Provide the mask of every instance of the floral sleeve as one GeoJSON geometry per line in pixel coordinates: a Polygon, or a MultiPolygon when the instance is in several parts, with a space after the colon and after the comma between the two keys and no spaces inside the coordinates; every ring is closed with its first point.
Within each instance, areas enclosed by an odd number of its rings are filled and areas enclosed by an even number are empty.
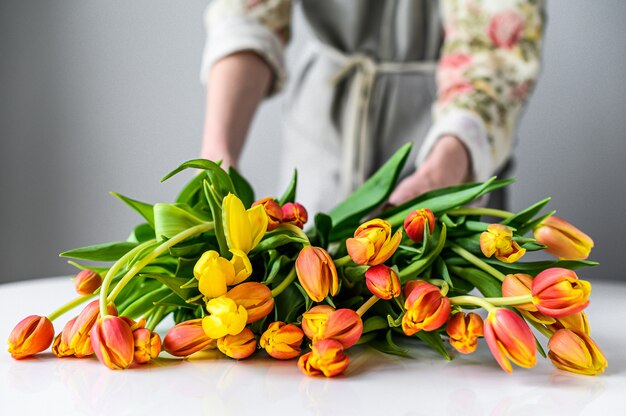
{"type": "Polygon", "coordinates": [[[531,1],[515,0],[444,0],[442,4],[445,38],[437,74],[438,96],[433,109],[434,123],[420,152],[420,161],[424,160],[435,143],[441,136],[449,134],[457,136],[467,147],[471,155],[475,180],[483,181],[503,167],[512,152],[516,127],[526,99],[532,89],[539,74],[541,45],[544,21],[543,4],[540,0],[531,1]]]}
{"type": "Polygon", "coordinates": [[[291,14],[291,0],[215,0],[209,4],[204,15],[204,19],[207,35],[203,56],[201,72],[201,80],[206,83],[210,69],[215,62],[224,57],[237,52],[247,50],[257,52],[270,66],[274,74],[273,88],[270,93],[274,93],[280,90],[286,78],[284,59],[284,48],[289,39],[291,14]]]}

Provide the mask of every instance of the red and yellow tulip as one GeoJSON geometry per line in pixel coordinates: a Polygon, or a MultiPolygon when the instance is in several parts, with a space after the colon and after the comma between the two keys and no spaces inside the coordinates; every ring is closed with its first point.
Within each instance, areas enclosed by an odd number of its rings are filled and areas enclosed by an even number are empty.
{"type": "Polygon", "coordinates": [[[442,295],[439,288],[429,283],[419,281],[413,287],[405,302],[405,307],[406,311],[402,320],[402,329],[406,335],[411,336],[422,330],[431,331],[438,329],[448,320],[451,312],[451,308],[449,299],[442,295]]]}
{"type": "Polygon", "coordinates": [[[589,303],[588,299],[591,291],[591,284],[583,280],[579,280],[577,276],[572,270],[561,268],[551,268],[543,271],[536,276],[533,281],[532,288],[533,302],[541,313],[552,317],[559,318],[579,312],[586,308],[589,303]]]}
{"type": "Polygon", "coordinates": [[[259,342],[260,347],[265,349],[271,357],[282,360],[287,360],[300,356],[300,348],[303,338],[303,331],[295,325],[278,321],[271,323],[267,329],[262,335],[259,342]]]}
{"type": "Polygon", "coordinates": [[[396,233],[392,233],[391,224],[385,220],[377,219],[373,219],[362,224],[357,228],[354,234],[354,238],[350,238],[346,240],[346,247],[349,255],[355,263],[372,266],[384,263],[387,260],[393,255],[400,243],[402,236],[402,231],[398,230],[396,233]]]}
{"type": "Polygon", "coordinates": [[[535,340],[529,327],[516,313],[508,309],[502,308],[497,308],[489,312],[484,322],[484,336],[492,354],[502,369],[508,373],[512,373],[512,366],[510,361],[521,367],[528,368],[533,367],[536,363],[536,347],[535,340]]]}
{"type": "Polygon", "coordinates": [[[561,329],[568,329],[577,331],[589,335],[590,333],[590,328],[588,320],[584,310],[576,313],[559,318],[554,318],[554,323],[546,325],[551,332],[555,332],[561,329]]]}
{"type": "Polygon", "coordinates": [[[395,271],[386,265],[379,265],[370,267],[365,273],[366,280],[366,284],[370,292],[381,299],[388,300],[399,296],[401,292],[401,283],[395,271]]]}
{"type": "Polygon", "coordinates": [[[267,197],[257,201],[252,204],[252,208],[259,205],[263,207],[267,215],[268,219],[267,231],[271,231],[278,227],[281,223],[283,219],[283,215],[282,210],[279,204],[271,197],[267,197]]]}
{"type": "Polygon", "coordinates": [[[323,375],[327,377],[333,377],[343,373],[349,364],[349,357],[344,353],[344,349],[341,343],[332,339],[325,339],[314,343],[312,347],[312,351],[300,357],[298,361],[298,366],[303,373],[309,376],[323,375]]]}
{"type": "Polygon", "coordinates": [[[512,239],[513,234],[510,228],[501,224],[491,224],[487,227],[487,231],[483,232],[480,237],[480,247],[483,254],[489,258],[495,255],[496,259],[506,263],[513,263],[520,259],[525,254],[526,250],[524,248],[520,247],[518,243],[512,239]]]}
{"type": "Polygon", "coordinates": [[[253,323],[263,318],[273,311],[274,307],[274,300],[268,287],[262,283],[252,282],[247,282],[238,285],[229,290],[225,296],[235,301],[238,306],[242,306],[246,309],[247,315],[247,323],[253,323]]]}
{"type": "MultiPolygon", "coordinates": [[[[502,295],[505,297],[513,297],[526,295],[530,295],[532,286],[533,279],[532,276],[525,274],[510,274],[512,275],[507,275],[502,283],[502,295]]],[[[523,304],[516,304],[514,308],[533,312],[537,311],[536,306],[531,302],[523,304]]]]}
{"type": "Polygon", "coordinates": [[[18,323],[11,332],[8,339],[8,351],[14,359],[21,359],[36,354],[45,350],[52,344],[54,337],[54,328],[51,322],[48,318],[43,316],[32,315],[25,318],[18,323]]]}
{"type": "Polygon", "coordinates": [[[434,233],[435,225],[435,217],[433,212],[427,208],[414,210],[407,216],[404,222],[404,228],[407,235],[410,239],[416,242],[422,242],[424,238],[424,233],[425,229],[428,229],[430,234],[434,233]]]}
{"type": "Polygon", "coordinates": [[[244,330],[235,335],[227,335],[217,341],[217,346],[220,351],[227,356],[234,359],[245,359],[254,353],[256,349],[256,342],[254,334],[250,329],[244,327],[244,330]]]}
{"type": "Polygon", "coordinates": [[[337,294],[339,288],[337,271],[332,259],[326,250],[318,247],[306,246],[300,252],[297,258],[295,266],[298,279],[303,288],[312,300],[316,302],[320,302],[329,295],[333,296],[337,294]]]}
{"type": "Polygon", "coordinates": [[[308,214],[304,206],[296,202],[295,203],[287,202],[282,207],[282,223],[294,225],[302,229],[304,225],[308,220],[308,214]]]}
{"type": "Polygon", "coordinates": [[[56,336],[52,345],[52,351],[54,355],[60,358],[72,356],[74,355],[74,351],[69,347],[69,335],[73,325],[77,318],[78,317],[74,317],[67,322],[64,327],[61,333],[56,336]]]}
{"type": "Polygon", "coordinates": [[[454,314],[449,320],[446,327],[446,331],[449,336],[449,341],[452,347],[453,347],[462,354],[468,354],[472,353],[476,350],[478,343],[478,338],[483,336],[483,321],[481,317],[475,313],[471,312],[467,314],[460,312],[454,314]]]}
{"type": "Polygon", "coordinates": [[[313,307],[302,315],[302,329],[307,337],[314,342],[322,339],[325,331],[327,322],[330,316],[334,313],[335,309],[328,305],[319,305],[313,307]]]}
{"type": "Polygon", "coordinates": [[[102,278],[99,274],[94,271],[90,270],[81,270],[76,276],[74,280],[74,286],[77,293],[83,295],[88,295],[94,293],[101,286],[102,282],[102,278]]]}
{"type": "Polygon", "coordinates": [[[153,332],[146,328],[141,327],[133,331],[134,347],[134,358],[135,362],[142,364],[146,363],[156,358],[160,353],[162,348],[162,344],[160,336],[157,333],[153,332]]]}
{"type": "Polygon", "coordinates": [[[124,369],[129,368],[133,361],[135,351],[133,333],[125,320],[116,316],[108,315],[98,320],[94,325],[91,331],[90,336],[92,347],[99,361],[111,369],[124,369]]]}
{"type": "Polygon", "coordinates": [[[594,245],[593,240],[586,234],[568,222],[555,216],[551,216],[546,219],[538,226],[534,229],[534,235],[537,242],[547,246],[546,251],[562,259],[571,260],[580,260],[587,259],[594,245]]]}
{"type": "Polygon", "coordinates": [[[603,372],[608,365],[607,359],[594,341],[586,334],[576,330],[564,329],[560,329],[553,334],[549,341],[548,345],[549,351],[548,355],[552,362],[557,368],[570,372],[587,375],[595,375],[603,372]]]}
{"type": "Polygon", "coordinates": [[[183,322],[176,325],[168,331],[163,341],[163,346],[166,351],[172,355],[179,357],[185,357],[209,347],[214,343],[213,339],[208,337],[203,330],[202,319],[195,319],[183,322]]]}
{"type": "MultiPolygon", "coordinates": [[[[69,343],[69,347],[74,353],[75,357],[82,358],[88,356],[94,353],[90,337],[91,331],[95,323],[100,317],[99,300],[94,300],[87,305],[79,314],[74,323],[68,335],[69,343]]],[[[117,315],[117,311],[111,303],[108,307],[108,313],[111,315],[117,315]]]]}

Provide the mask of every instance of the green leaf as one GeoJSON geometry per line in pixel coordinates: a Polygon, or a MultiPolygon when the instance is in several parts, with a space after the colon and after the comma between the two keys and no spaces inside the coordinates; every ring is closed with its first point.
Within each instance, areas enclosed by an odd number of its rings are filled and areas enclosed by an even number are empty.
{"type": "Polygon", "coordinates": [[[482,259],[488,264],[498,268],[502,272],[506,274],[525,273],[533,276],[546,269],[555,267],[575,270],[584,267],[590,267],[597,266],[599,263],[593,261],[583,260],[563,260],[547,261],[525,262],[505,263],[501,262],[496,259],[482,259]]]}
{"type": "Polygon", "coordinates": [[[151,225],[147,223],[143,223],[135,227],[132,232],[127,241],[135,243],[142,243],[155,238],[155,233],[154,229],[151,225]]]}
{"type": "Polygon", "coordinates": [[[168,174],[161,180],[162,182],[182,171],[189,168],[204,169],[211,185],[215,190],[219,197],[220,202],[228,193],[235,193],[234,185],[229,175],[221,168],[219,164],[209,160],[203,159],[196,159],[185,162],[168,174]]]}
{"type": "Polygon", "coordinates": [[[464,224],[465,220],[466,220],[466,216],[460,216],[456,217],[455,216],[456,220],[455,222],[447,213],[445,213],[439,217],[442,223],[446,224],[447,228],[449,229],[453,229],[463,224],[464,224]]]}
{"type": "Polygon", "coordinates": [[[170,238],[181,232],[186,230],[194,226],[206,223],[204,219],[198,217],[198,213],[192,212],[192,209],[184,204],[170,204],[158,203],[154,205],[155,223],[155,233],[158,239],[164,238],[170,238]]]}
{"type": "Polygon", "coordinates": [[[384,329],[388,329],[387,320],[381,316],[373,316],[363,321],[363,335],[369,332],[376,331],[384,329]]]}
{"type": "Polygon", "coordinates": [[[439,277],[440,277],[452,288],[454,287],[453,283],[450,277],[448,269],[443,259],[439,256],[438,256],[435,261],[434,265],[435,271],[439,277]]]}
{"type": "Polygon", "coordinates": [[[195,297],[200,293],[197,286],[189,286],[188,284],[190,279],[170,276],[166,275],[152,274],[143,274],[140,276],[147,278],[154,279],[160,282],[166,286],[176,295],[182,299],[186,301],[195,297]]]}
{"type": "Polygon", "coordinates": [[[94,271],[102,276],[103,276],[108,272],[109,268],[107,267],[96,267],[89,265],[85,265],[72,261],[68,261],[68,265],[69,264],[81,270],[90,270],[94,271]]]}
{"type": "Polygon", "coordinates": [[[125,241],[123,242],[113,242],[94,245],[75,249],[64,252],[59,255],[60,257],[64,257],[84,260],[97,261],[116,261],[121,257],[138,245],[135,243],[125,241]]]}
{"type": "Polygon", "coordinates": [[[281,206],[289,202],[295,202],[296,191],[298,175],[297,170],[294,171],[292,178],[287,188],[282,196],[278,202],[281,206]]]}
{"type": "Polygon", "coordinates": [[[510,225],[517,228],[521,226],[525,223],[529,221],[538,213],[550,202],[551,198],[547,198],[541,201],[540,201],[508,218],[501,222],[502,224],[506,225],[510,225]]]}
{"type": "Polygon", "coordinates": [[[451,358],[445,347],[440,335],[436,332],[418,331],[414,336],[418,338],[443,356],[447,360],[451,360],[451,358]]]}
{"type": "Polygon", "coordinates": [[[184,300],[175,294],[171,293],[158,301],[154,302],[154,306],[172,306],[178,308],[186,308],[194,310],[199,305],[195,304],[189,303],[184,300]]]}
{"type": "Polygon", "coordinates": [[[379,339],[374,340],[369,343],[372,347],[384,353],[403,357],[408,358],[413,358],[406,349],[399,347],[393,340],[392,334],[392,330],[389,330],[386,335],[384,339],[379,338],[379,339]]]}
{"type": "Polygon", "coordinates": [[[332,219],[327,215],[323,213],[319,213],[315,215],[314,224],[315,222],[314,233],[314,237],[315,245],[323,248],[327,248],[329,243],[329,236],[332,229],[332,219]]]}
{"type": "Polygon", "coordinates": [[[189,278],[193,277],[193,269],[198,259],[199,258],[189,258],[179,257],[177,261],[177,267],[175,271],[175,276],[189,278]]]}
{"type": "Polygon", "coordinates": [[[162,287],[147,293],[146,293],[127,307],[119,311],[119,316],[127,316],[136,319],[141,317],[154,307],[155,303],[161,300],[171,293],[170,289],[166,287],[162,287]]]}
{"type": "Polygon", "coordinates": [[[289,234],[281,233],[272,236],[268,238],[264,238],[250,253],[252,255],[263,252],[267,250],[274,249],[278,247],[293,243],[298,244],[304,244],[308,243],[308,240],[301,238],[301,237],[289,234]]]}
{"type": "Polygon", "coordinates": [[[115,192],[110,193],[115,196],[121,200],[133,209],[138,213],[152,226],[154,226],[154,220],[153,205],[129,198],[115,192]]]}
{"type": "Polygon", "coordinates": [[[176,200],[176,203],[182,203],[186,204],[190,206],[194,206],[198,201],[199,197],[203,195],[202,191],[203,187],[202,184],[205,179],[209,179],[205,172],[201,173],[193,176],[193,177],[187,184],[179,194],[176,200]]]}
{"type": "Polygon", "coordinates": [[[228,172],[232,181],[234,187],[235,193],[239,199],[243,202],[245,208],[250,208],[252,204],[255,201],[254,190],[245,178],[239,174],[239,172],[231,167],[230,166],[228,172]]]}
{"type": "Polygon", "coordinates": [[[205,240],[197,237],[182,242],[174,246],[169,248],[169,252],[172,257],[182,257],[186,258],[199,257],[203,253],[209,249],[209,246],[205,240]]]}
{"type": "MultiPolygon", "coordinates": [[[[439,236],[436,240],[436,245],[420,259],[415,261],[401,271],[399,277],[402,284],[404,284],[420,275],[425,269],[429,267],[432,263],[439,255],[445,246],[447,233],[447,229],[445,224],[442,224],[439,232],[439,236]]],[[[434,235],[432,239],[436,239],[434,235]]]]}
{"type": "Polygon", "coordinates": [[[474,285],[485,297],[501,297],[502,293],[501,282],[497,279],[484,271],[471,267],[463,268],[452,265],[451,269],[453,273],[474,285]]]}
{"type": "Polygon", "coordinates": [[[214,188],[208,181],[204,181],[203,183],[205,195],[207,199],[214,220],[215,230],[215,235],[218,243],[220,255],[226,258],[230,258],[230,254],[226,239],[222,213],[222,207],[223,199],[218,196],[214,188]]]}
{"type": "Polygon", "coordinates": [[[522,235],[532,230],[541,223],[547,218],[555,214],[556,212],[557,211],[553,210],[542,216],[519,227],[518,233],[522,235]]]}

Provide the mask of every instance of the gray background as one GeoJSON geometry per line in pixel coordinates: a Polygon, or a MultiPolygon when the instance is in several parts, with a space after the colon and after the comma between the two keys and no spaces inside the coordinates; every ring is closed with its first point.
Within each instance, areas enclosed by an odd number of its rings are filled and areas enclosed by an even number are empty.
{"type": "MultiPolygon", "coordinates": [[[[59,251],[94,243],[125,239],[131,228],[141,219],[107,192],[114,191],[150,202],[171,200],[188,175],[160,185],[159,178],[182,161],[199,156],[205,93],[197,78],[205,32],[201,18],[206,0],[62,1],[0,0],[0,282],[73,273],[73,269],[56,256],[59,251]]],[[[597,241],[593,257],[603,265],[583,272],[586,278],[625,279],[617,254],[623,251],[626,230],[624,216],[626,167],[626,2],[618,0],[597,2],[578,1],[549,1],[543,73],[521,126],[511,207],[518,210],[548,195],[554,198],[552,206],[561,216],[582,227],[597,241]]],[[[240,166],[261,195],[277,194],[281,101],[279,97],[266,101],[256,119],[240,166]]],[[[291,63],[308,35],[299,24],[288,56],[291,63]]]]}

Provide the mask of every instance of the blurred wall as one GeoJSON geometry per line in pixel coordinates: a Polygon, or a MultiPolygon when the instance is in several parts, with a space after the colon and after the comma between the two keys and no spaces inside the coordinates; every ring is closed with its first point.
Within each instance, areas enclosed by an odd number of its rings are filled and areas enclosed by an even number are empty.
{"type": "MultiPolygon", "coordinates": [[[[0,250],[0,282],[73,273],[74,269],[56,256],[58,252],[83,245],[124,239],[139,217],[108,194],[112,190],[147,202],[169,201],[189,175],[160,184],[161,176],[182,161],[198,157],[204,110],[204,90],[197,79],[204,36],[202,13],[207,0],[59,1],[0,0],[0,250]]],[[[618,0],[596,2],[574,1],[549,1],[543,75],[521,125],[512,201],[513,209],[522,208],[549,195],[555,198],[551,205],[562,216],[586,229],[598,243],[593,257],[603,265],[584,273],[591,278],[625,279],[615,255],[625,233],[626,134],[626,3],[618,0]]],[[[276,194],[277,169],[280,153],[280,97],[265,102],[255,121],[240,167],[262,195],[276,194]]],[[[308,35],[300,27],[289,51],[289,62],[308,35]]]]}

